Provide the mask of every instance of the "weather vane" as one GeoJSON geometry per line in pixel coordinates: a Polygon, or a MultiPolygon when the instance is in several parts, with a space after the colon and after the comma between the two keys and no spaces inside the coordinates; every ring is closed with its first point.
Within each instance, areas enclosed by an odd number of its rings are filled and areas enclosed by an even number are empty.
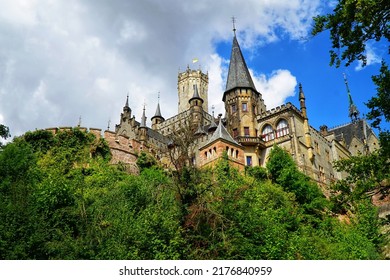
{"type": "Polygon", "coordinates": [[[236,29],[235,24],[236,20],[234,16],[232,17],[233,29],[234,35],[236,35],[236,29]]]}

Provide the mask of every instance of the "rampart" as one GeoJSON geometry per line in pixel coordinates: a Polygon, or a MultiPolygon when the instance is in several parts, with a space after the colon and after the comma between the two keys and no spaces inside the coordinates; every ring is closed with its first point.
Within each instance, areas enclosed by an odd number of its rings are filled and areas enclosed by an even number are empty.
{"type": "MultiPolygon", "coordinates": [[[[114,131],[105,130],[102,136],[102,129],[94,128],[77,127],[80,131],[92,133],[96,138],[98,140],[102,138],[106,141],[110,149],[112,157],[110,161],[111,164],[123,164],[127,171],[134,174],[138,174],[139,171],[136,163],[139,153],[142,148],[140,143],[135,140],[122,135],[116,135],[114,131]]],[[[60,131],[72,130],[72,127],[58,127],[54,128],[48,128],[44,130],[49,131],[55,134],[60,131]]]]}

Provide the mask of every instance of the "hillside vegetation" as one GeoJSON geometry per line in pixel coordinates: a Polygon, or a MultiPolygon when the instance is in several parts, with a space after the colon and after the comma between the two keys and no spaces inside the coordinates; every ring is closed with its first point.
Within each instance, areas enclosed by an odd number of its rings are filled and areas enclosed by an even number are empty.
{"type": "Polygon", "coordinates": [[[199,170],[187,167],[177,173],[163,171],[146,153],[139,156],[140,175],[129,175],[121,165],[109,165],[110,153],[104,140],[97,141],[93,135],[74,129],[53,135],[46,131],[29,132],[4,146],[0,153],[0,259],[381,259],[382,237],[379,230],[380,224],[376,211],[367,198],[352,199],[340,199],[340,189],[333,199],[326,199],[316,184],[298,170],[294,162],[286,152],[276,146],[273,150],[266,168],[248,168],[243,175],[230,166],[226,157],[213,169],[199,170]]]}

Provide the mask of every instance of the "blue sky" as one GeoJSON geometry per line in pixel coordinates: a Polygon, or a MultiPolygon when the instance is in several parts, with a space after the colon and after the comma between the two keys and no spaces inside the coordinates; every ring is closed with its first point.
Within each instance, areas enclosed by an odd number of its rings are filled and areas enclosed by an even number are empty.
{"type": "Polygon", "coordinates": [[[81,116],[81,126],[106,129],[110,119],[110,130],[117,124],[128,93],[133,116],[140,120],[144,102],[149,125],[156,108],[159,91],[162,116],[168,118],[177,113],[177,74],[188,66],[194,69],[200,68],[209,74],[209,106],[214,105],[216,114],[225,112],[222,99],[233,37],[231,17],[235,15],[238,40],[257,88],[263,95],[268,109],[286,102],[298,105],[297,95],[298,83],[302,83],[306,98],[310,124],[316,128],[325,123],[330,127],[349,122],[347,93],[342,74],[346,73],[354,102],[362,114],[368,112],[364,104],[376,92],[371,80],[372,75],[378,73],[380,58],[384,56],[387,45],[370,44],[368,65],[360,70],[356,63],[348,67],[333,68],[329,66],[330,39],[327,33],[311,38],[312,16],[330,11],[336,1],[314,0],[238,0],[226,1],[146,0],[142,1],[130,0],[77,0],[61,1],[39,0],[0,0],[0,116],[0,122],[10,127],[12,136],[20,135],[27,131],[41,128],[77,125],[81,116]],[[199,58],[199,63],[192,64],[192,58],[199,58]]]}

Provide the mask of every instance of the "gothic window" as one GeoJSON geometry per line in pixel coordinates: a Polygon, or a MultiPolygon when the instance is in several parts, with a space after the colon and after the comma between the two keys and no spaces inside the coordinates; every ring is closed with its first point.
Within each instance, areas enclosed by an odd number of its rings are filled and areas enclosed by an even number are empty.
{"type": "Polygon", "coordinates": [[[265,141],[269,141],[274,139],[274,133],[272,128],[271,125],[267,125],[263,128],[262,133],[262,137],[264,140],[265,141]]]}
{"type": "Polygon", "coordinates": [[[247,103],[242,103],[242,110],[243,112],[247,112],[248,111],[248,107],[247,103]]]}
{"type": "Polygon", "coordinates": [[[250,136],[249,129],[249,127],[244,127],[244,135],[248,137],[250,136]]]}
{"type": "Polygon", "coordinates": [[[289,130],[287,121],[283,119],[281,120],[280,120],[277,126],[276,131],[276,138],[281,137],[289,134],[289,130]]]}

